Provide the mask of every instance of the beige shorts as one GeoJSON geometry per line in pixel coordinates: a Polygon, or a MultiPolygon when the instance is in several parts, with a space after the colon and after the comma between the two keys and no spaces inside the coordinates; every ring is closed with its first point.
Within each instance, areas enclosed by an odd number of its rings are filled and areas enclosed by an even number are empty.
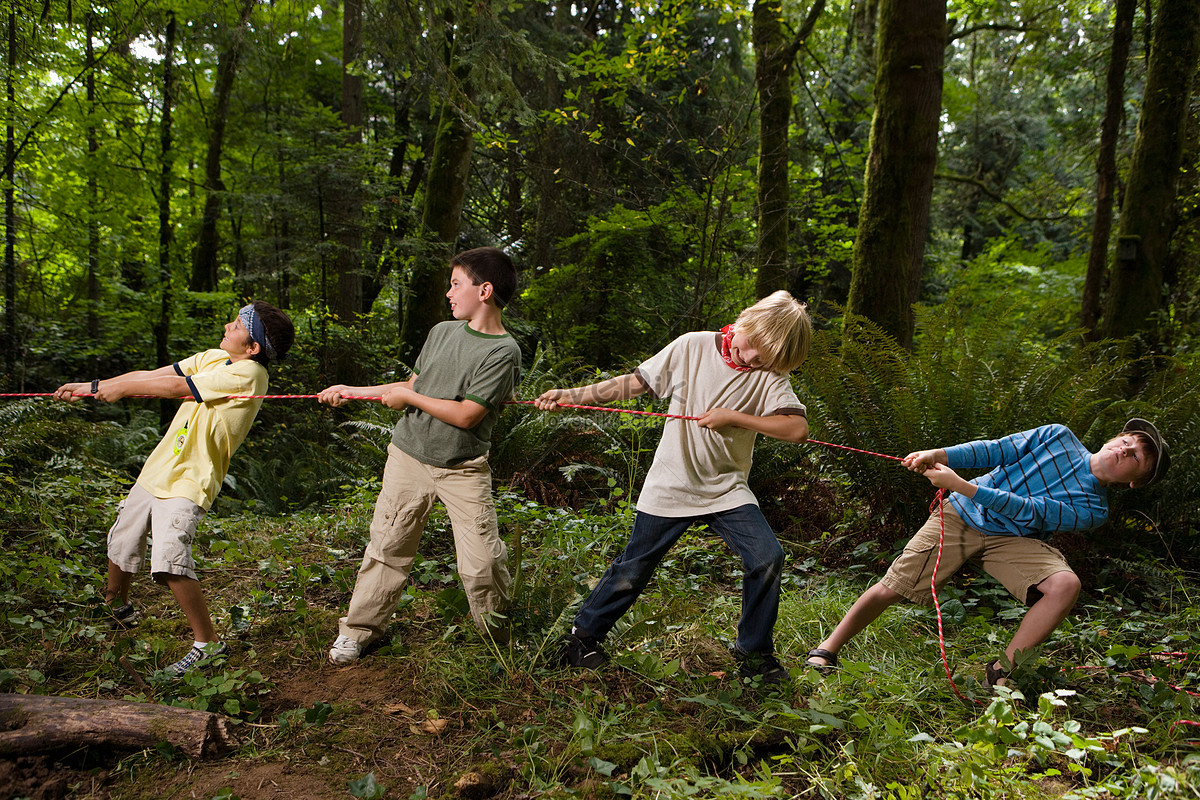
{"type": "Polygon", "coordinates": [[[163,574],[176,575],[197,579],[192,549],[196,529],[205,512],[200,506],[185,498],[156,498],[136,483],[128,495],[119,505],[117,517],[108,534],[108,558],[124,572],[138,573],[144,561],[148,533],[152,537],[150,562],[152,576],[161,583],[163,574]]]}
{"type": "MultiPolygon", "coordinates": [[[[1003,584],[1007,591],[1023,603],[1031,604],[1030,590],[1055,573],[1071,570],[1062,552],[1036,538],[1005,535],[989,535],[968,526],[946,501],[943,505],[945,529],[941,560],[937,567],[937,587],[943,587],[966,562],[972,562],[1003,584]]],[[[936,509],[909,542],[881,580],[885,585],[911,602],[928,605],[932,604],[931,580],[937,560],[941,522],[936,509]]]]}

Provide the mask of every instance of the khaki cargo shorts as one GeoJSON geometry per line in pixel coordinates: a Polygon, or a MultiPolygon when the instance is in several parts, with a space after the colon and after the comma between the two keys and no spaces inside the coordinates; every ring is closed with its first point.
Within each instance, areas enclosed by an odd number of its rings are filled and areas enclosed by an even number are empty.
{"type": "Polygon", "coordinates": [[[198,525],[205,512],[200,506],[185,498],[156,498],[136,483],[128,495],[119,505],[117,517],[108,534],[108,558],[124,572],[138,573],[144,561],[148,533],[151,537],[150,569],[156,581],[162,582],[161,574],[177,575],[197,579],[192,551],[192,546],[198,525]]]}
{"type": "MultiPolygon", "coordinates": [[[[1030,590],[1055,573],[1071,570],[1064,556],[1055,548],[1035,538],[1006,535],[989,535],[968,526],[947,501],[942,506],[945,528],[941,561],[937,568],[937,586],[941,589],[968,560],[1003,584],[1007,591],[1023,603],[1030,603],[1030,590]]],[[[936,509],[913,537],[882,579],[885,585],[912,603],[932,605],[931,581],[937,559],[941,521],[936,509]]]]}

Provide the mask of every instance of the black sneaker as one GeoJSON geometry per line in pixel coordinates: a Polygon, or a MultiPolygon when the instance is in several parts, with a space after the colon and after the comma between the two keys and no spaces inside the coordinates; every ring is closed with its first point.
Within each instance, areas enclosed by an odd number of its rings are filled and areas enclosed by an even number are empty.
{"type": "Polygon", "coordinates": [[[562,649],[561,662],[572,667],[594,669],[607,662],[608,656],[601,645],[600,640],[593,637],[581,636],[574,633],[567,633],[562,640],[562,649]]]}
{"type": "Polygon", "coordinates": [[[109,613],[111,616],[110,625],[115,629],[126,629],[136,626],[141,616],[132,603],[126,603],[125,605],[118,607],[109,606],[109,613]]]}
{"type": "Polygon", "coordinates": [[[759,678],[762,684],[776,686],[789,683],[791,679],[790,673],[778,660],[773,653],[744,653],[735,650],[735,659],[739,662],[739,674],[745,678],[759,678]]]}

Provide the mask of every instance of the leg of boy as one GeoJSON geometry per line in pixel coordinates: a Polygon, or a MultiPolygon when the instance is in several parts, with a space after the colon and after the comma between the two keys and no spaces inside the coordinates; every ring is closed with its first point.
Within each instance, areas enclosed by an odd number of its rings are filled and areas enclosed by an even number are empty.
{"type": "Polygon", "coordinates": [[[757,505],[748,504],[735,509],[706,516],[705,520],[716,533],[739,554],[743,562],[742,607],[735,648],[743,654],[761,653],[768,654],[773,652],[773,629],[778,617],[781,577],[785,555],[773,531],[757,505]]]}
{"type": "Polygon", "coordinates": [[[107,577],[107,583],[105,593],[105,602],[111,605],[123,605],[128,602],[128,596],[134,573],[125,571],[110,559],[108,560],[107,577]]]}
{"type": "Polygon", "coordinates": [[[988,536],[967,526],[948,503],[943,503],[942,514],[935,510],[912,538],[881,580],[861,595],[827,639],[811,652],[807,663],[815,668],[830,665],[844,645],[873,622],[889,607],[900,600],[929,605],[933,602],[930,584],[936,565],[939,588],[947,583],[966,562],[983,550],[988,536]],[[815,654],[818,649],[831,654],[834,659],[815,654]],[[938,561],[939,540],[943,540],[940,565],[938,561]]]}
{"type": "Polygon", "coordinates": [[[131,582],[144,562],[147,538],[151,532],[154,497],[136,483],[118,506],[117,515],[107,535],[108,568],[105,595],[106,602],[113,605],[127,604],[131,582]]]}
{"type": "Polygon", "coordinates": [[[368,543],[346,616],[340,621],[339,633],[364,646],[383,633],[395,610],[411,570],[425,522],[434,503],[435,487],[425,466],[389,443],[381,490],[375,505],[368,543]]]}
{"type": "Polygon", "coordinates": [[[1013,596],[1030,607],[1005,651],[1011,664],[1018,653],[1041,644],[1066,617],[1075,604],[1082,584],[1059,550],[1044,542],[1028,537],[997,537],[989,537],[980,559],[983,569],[1002,583],[1013,596]]]}
{"type": "Polygon", "coordinates": [[[603,640],[619,618],[632,606],[648,583],[661,559],[694,521],[691,517],[676,518],[656,516],[637,511],[630,539],[621,555],[610,566],[585,601],[575,617],[574,630],[578,635],[603,640]]]}
{"type": "Polygon", "coordinates": [[[161,580],[168,586],[192,628],[194,639],[199,642],[214,642],[218,639],[200,583],[196,580],[185,576],[166,574],[161,576],[161,580]]]}
{"type": "Polygon", "coordinates": [[[446,507],[454,533],[458,571],[467,596],[473,621],[480,630],[501,638],[508,628],[501,620],[494,620],[493,615],[503,613],[508,607],[511,578],[507,565],[507,548],[500,536],[492,489],[491,472],[485,455],[450,469],[429,468],[437,485],[438,497],[446,507]]]}

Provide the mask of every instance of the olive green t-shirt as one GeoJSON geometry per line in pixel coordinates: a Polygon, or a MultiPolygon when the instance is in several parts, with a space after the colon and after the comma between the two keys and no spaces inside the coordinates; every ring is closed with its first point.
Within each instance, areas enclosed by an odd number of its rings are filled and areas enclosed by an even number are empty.
{"type": "Polygon", "coordinates": [[[480,423],[469,429],[458,428],[410,406],[394,427],[392,442],[396,447],[421,462],[437,467],[449,467],[485,454],[489,451],[491,434],[504,402],[512,398],[520,376],[520,349],[511,336],[482,334],[470,328],[466,322],[456,320],[439,323],[431,331],[415,364],[414,391],[428,397],[460,401],[471,400],[486,407],[489,411],[480,423]]]}

